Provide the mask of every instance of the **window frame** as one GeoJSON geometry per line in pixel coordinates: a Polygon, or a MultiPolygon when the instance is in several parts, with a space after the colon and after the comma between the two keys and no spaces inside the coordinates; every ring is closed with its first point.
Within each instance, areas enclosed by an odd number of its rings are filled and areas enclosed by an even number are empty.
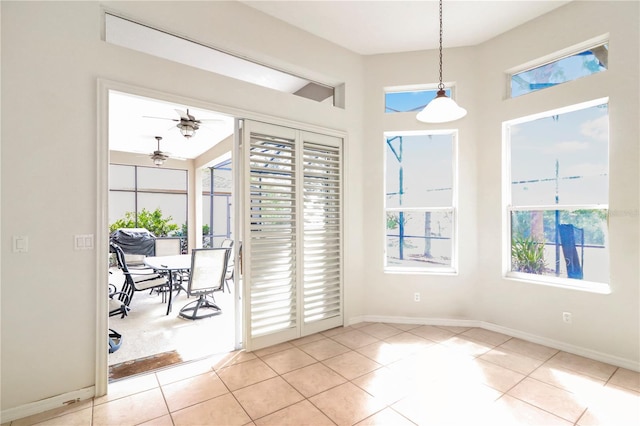
{"type": "MultiPolygon", "coordinates": [[[[522,282],[574,290],[578,290],[603,294],[611,294],[610,282],[605,283],[572,278],[558,277],[553,276],[512,271],[512,257],[511,253],[512,241],[512,211],[543,211],[552,210],[569,211],[582,209],[595,210],[605,210],[608,223],[610,204],[549,205],[548,204],[512,206],[511,153],[511,143],[510,132],[511,126],[536,120],[586,109],[604,104],[609,104],[609,97],[605,97],[529,115],[502,122],[502,205],[502,275],[505,279],[522,282]]],[[[603,248],[610,254],[610,243],[603,248]]],[[[610,137],[607,141],[608,150],[610,148],[610,137]]],[[[608,183],[610,187],[609,172],[608,183]]]]}
{"type": "Polygon", "coordinates": [[[458,176],[459,172],[458,149],[459,129],[430,129],[407,131],[385,131],[383,135],[384,152],[383,157],[383,178],[384,182],[382,195],[383,207],[382,211],[383,221],[382,234],[383,246],[383,256],[382,261],[384,273],[398,274],[459,275],[458,257],[458,176]],[[428,136],[430,135],[451,135],[452,189],[451,194],[451,205],[447,207],[387,207],[387,186],[386,182],[387,174],[387,161],[388,149],[386,145],[388,137],[401,136],[428,136]],[[443,267],[423,267],[389,266],[387,254],[387,235],[386,216],[389,211],[420,212],[442,212],[451,211],[452,216],[451,223],[451,261],[449,266],[443,267]]]}

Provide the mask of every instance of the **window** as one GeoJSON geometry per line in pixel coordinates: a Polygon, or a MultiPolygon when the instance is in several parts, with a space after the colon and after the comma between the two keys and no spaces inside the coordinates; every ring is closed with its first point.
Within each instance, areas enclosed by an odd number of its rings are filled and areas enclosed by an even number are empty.
{"type": "MultiPolygon", "coordinates": [[[[385,113],[412,112],[416,112],[422,110],[430,101],[436,97],[438,89],[432,89],[430,90],[404,91],[390,91],[385,93],[385,113]]],[[[446,95],[451,97],[451,89],[445,89],[446,95]]]]}
{"type": "Polygon", "coordinates": [[[456,146],[457,133],[453,131],[443,132],[420,132],[386,133],[385,188],[386,240],[385,271],[411,271],[456,272],[455,250],[455,239],[456,221],[455,217],[456,185],[456,146]]]}
{"type": "Polygon", "coordinates": [[[505,123],[507,158],[507,200],[510,259],[508,270],[510,276],[576,287],[589,287],[595,290],[608,290],[609,264],[607,241],[608,188],[608,105],[604,99],[564,109],[505,123]]]}
{"type": "Polygon", "coordinates": [[[511,97],[516,97],[528,93],[540,90],[604,71],[608,68],[608,44],[604,43],[561,58],[545,64],[516,73],[511,75],[510,79],[511,87],[511,97]]]}

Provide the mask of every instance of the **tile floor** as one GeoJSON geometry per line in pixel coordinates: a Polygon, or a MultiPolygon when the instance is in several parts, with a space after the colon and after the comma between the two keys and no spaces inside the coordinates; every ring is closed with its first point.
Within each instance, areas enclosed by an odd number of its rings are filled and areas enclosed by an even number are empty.
{"type": "Polygon", "coordinates": [[[11,422],[11,426],[28,425],[219,425],[500,425],[610,425],[615,426],[640,425],[640,373],[628,370],[479,328],[443,327],[401,324],[361,323],[354,326],[342,327],[250,353],[236,352],[212,357],[110,384],[109,395],[11,422]]]}

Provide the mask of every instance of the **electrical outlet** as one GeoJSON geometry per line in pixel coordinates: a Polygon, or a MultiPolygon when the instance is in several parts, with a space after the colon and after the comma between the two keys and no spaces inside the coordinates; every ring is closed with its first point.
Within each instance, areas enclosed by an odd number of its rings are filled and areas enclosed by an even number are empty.
{"type": "Polygon", "coordinates": [[[572,322],[572,314],[569,312],[563,312],[562,315],[563,322],[566,323],[571,324],[572,322]]]}
{"type": "Polygon", "coordinates": [[[416,302],[420,302],[421,298],[421,296],[419,292],[415,292],[417,293],[414,293],[414,301],[416,302]]]}

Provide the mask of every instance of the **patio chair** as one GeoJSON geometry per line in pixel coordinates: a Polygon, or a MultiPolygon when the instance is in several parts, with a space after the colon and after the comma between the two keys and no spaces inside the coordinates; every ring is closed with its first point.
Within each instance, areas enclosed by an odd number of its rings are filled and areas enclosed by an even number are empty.
{"type": "MultiPolygon", "coordinates": [[[[229,248],[228,258],[226,271],[225,278],[225,284],[229,293],[231,293],[229,285],[229,281],[233,282],[234,274],[234,258],[233,247],[234,241],[231,239],[224,239],[221,243],[220,248],[229,248]]],[[[224,286],[222,290],[224,293],[224,286]]]]}
{"type": "Polygon", "coordinates": [[[191,266],[187,291],[188,296],[197,296],[198,299],[185,305],[180,311],[179,315],[184,318],[193,320],[205,318],[220,314],[222,312],[221,308],[217,305],[213,296],[214,292],[224,290],[227,264],[230,248],[203,248],[203,249],[192,249],[191,266]]]}
{"type": "Polygon", "coordinates": [[[130,299],[127,294],[123,292],[119,292],[114,284],[109,283],[109,293],[108,297],[109,317],[120,315],[122,319],[127,316],[129,309],[130,311],[129,304],[130,299]]]}
{"type": "Polygon", "coordinates": [[[155,238],[155,256],[169,256],[178,255],[182,254],[181,242],[180,238],[155,238]]]}
{"type": "MultiPolygon", "coordinates": [[[[118,266],[125,278],[120,292],[127,296],[130,305],[133,299],[133,296],[136,291],[141,291],[157,289],[164,289],[168,287],[169,282],[167,276],[153,272],[149,273],[138,273],[138,271],[132,272],[128,269],[123,250],[116,244],[110,241],[110,249],[115,253],[118,266]]],[[[164,301],[165,292],[162,292],[164,301]]]]}
{"type": "MultiPolygon", "coordinates": [[[[167,238],[156,238],[155,243],[155,256],[174,256],[182,254],[181,240],[177,237],[171,237],[167,238]]],[[[188,276],[188,271],[184,270],[174,271],[174,282],[177,283],[176,286],[179,294],[182,288],[182,283],[188,276]]]]}

